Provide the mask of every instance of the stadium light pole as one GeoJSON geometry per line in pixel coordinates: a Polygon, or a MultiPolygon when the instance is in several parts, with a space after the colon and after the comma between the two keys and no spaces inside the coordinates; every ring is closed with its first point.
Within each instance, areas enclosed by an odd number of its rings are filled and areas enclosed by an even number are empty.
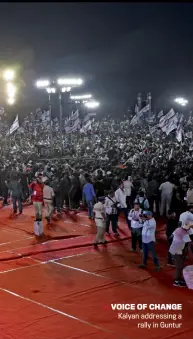
{"type": "MultiPolygon", "coordinates": [[[[59,107],[60,127],[60,138],[61,154],[62,157],[63,153],[63,136],[62,138],[63,132],[63,126],[62,122],[63,118],[62,99],[62,93],[70,93],[72,87],[77,87],[83,84],[83,80],[79,78],[69,78],[61,77],[56,80],[58,81],[51,81],[46,79],[44,80],[40,80],[36,82],[36,86],[41,89],[46,89],[49,97],[49,102],[50,122],[51,120],[51,109],[52,111],[51,104],[51,94],[59,93],[58,100],[59,98],[59,107]]],[[[52,135],[52,125],[51,127],[51,135],[52,135]]],[[[52,140],[52,136],[51,136],[51,140],[52,140]]]]}

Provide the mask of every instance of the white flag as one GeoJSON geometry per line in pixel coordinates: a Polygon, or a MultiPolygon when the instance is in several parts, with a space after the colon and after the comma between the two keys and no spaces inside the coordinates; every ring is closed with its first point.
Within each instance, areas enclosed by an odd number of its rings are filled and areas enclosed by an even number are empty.
{"type": "Polygon", "coordinates": [[[172,148],[170,153],[169,156],[169,160],[171,160],[173,155],[173,148],[172,148]]]}
{"type": "Polygon", "coordinates": [[[169,133],[175,129],[177,129],[178,117],[172,108],[166,115],[161,118],[159,122],[159,126],[162,130],[164,132],[168,135],[171,134],[169,133]]]}
{"type": "Polygon", "coordinates": [[[76,112],[71,114],[70,118],[69,118],[65,121],[66,125],[65,123],[65,129],[66,133],[70,133],[74,132],[78,129],[80,128],[81,122],[79,116],[79,114],[78,109],[76,112]]]}
{"type": "Polygon", "coordinates": [[[176,131],[176,138],[178,142],[182,142],[182,134],[183,132],[181,126],[179,125],[176,131]]]}
{"type": "Polygon", "coordinates": [[[139,117],[135,115],[132,119],[130,123],[130,125],[135,126],[139,121],[139,117]]]}
{"type": "Polygon", "coordinates": [[[90,120],[86,122],[82,127],[80,131],[81,133],[85,133],[92,130],[92,121],[90,120]]]}
{"type": "Polygon", "coordinates": [[[158,118],[160,119],[163,115],[163,110],[161,110],[158,114],[158,118]]]}
{"type": "Polygon", "coordinates": [[[6,134],[9,135],[10,135],[19,128],[19,124],[18,115],[17,115],[8,133],[6,134]]]}
{"type": "Polygon", "coordinates": [[[142,117],[144,113],[148,112],[150,109],[150,107],[148,103],[144,108],[142,108],[138,114],[138,117],[142,117]]]}

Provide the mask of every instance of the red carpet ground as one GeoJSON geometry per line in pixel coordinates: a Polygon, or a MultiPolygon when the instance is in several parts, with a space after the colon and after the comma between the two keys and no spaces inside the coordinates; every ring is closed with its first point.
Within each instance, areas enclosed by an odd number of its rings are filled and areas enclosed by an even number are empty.
{"type": "Polygon", "coordinates": [[[106,247],[100,245],[98,250],[94,249],[92,244],[95,234],[95,226],[83,212],[76,216],[66,214],[61,220],[55,221],[50,229],[45,228],[46,237],[40,243],[33,237],[33,207],[25,207],[23,216],[10,218],[10,208],[4,208],[0,210],[0,307],[1,314],[0,329],[0,339],[23,339],[87,339],[159,339],[164,338],[185,339],[193,335],[192,317],[193,305],[193,291],[186,289],[179,289],[172,286],[174,269],[166,267],[167,247],[163,229],[163,225],[159,225],[157,235],[157,249],[163,269],[159,272],[155,273],[150,259],[149,268],[145,271],[138,269],[141,259],[141,254],[130,253],[130,234],[123,220],[120,225],[120,240],[113,237],[107,237],[108,243],[106,247]],[[154,312],[150,311],[125,311],[121,313],[137,314],[134,320],[120,319],[119,311],[111,310],[111,304],[152,304],[179,303],[183,304],[182,319],[172,320],[140,320],[141,313],[165,314],[170,313],[179,315],[181,312],[158,311],[154,312]],[[180,328],[160,328],[160,322],[182,324],[180,328]],[[150,329],[138,327],[140,323],[152,325],[150,329]],[[159,323],[159,328],[153,328],[153,323],[159,323]]]}

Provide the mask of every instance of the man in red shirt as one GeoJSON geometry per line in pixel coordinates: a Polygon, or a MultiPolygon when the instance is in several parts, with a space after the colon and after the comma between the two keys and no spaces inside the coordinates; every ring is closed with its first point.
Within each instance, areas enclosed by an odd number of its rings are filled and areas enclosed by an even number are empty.
{"type": "Polygon", "coordinates": [[[33,182],[29,185],[31,197],[35,210],[36,221],[41,221],[42,219],[43,198],[43,192],[44,184],[42,181],[42,175],[39,174],[36,179],[37,180],[33,182]]]}

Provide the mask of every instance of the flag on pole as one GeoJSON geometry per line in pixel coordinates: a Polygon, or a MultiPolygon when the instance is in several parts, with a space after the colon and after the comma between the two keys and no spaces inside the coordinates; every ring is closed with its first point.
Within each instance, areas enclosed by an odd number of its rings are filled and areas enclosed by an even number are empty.
{"type": "Polygon", "coordinates": [[[70,117],[65,120],[65,129],[66,133],[69,133],[67,134],[74,132],[78,129],[80,128],[81,122],[79,116],[79,114],[78,109],[77,111],[71,114],[70,117]]]}
{"type": "Polygon", "coordinates": [[[176,138],[178,142],[182,142],[182,138],[183,132],[182,127],[179,125],[176,131],[176,138]]]}
{"type": "Polygon", "coordinates": [[[161,117],[160,121],[159,122],[159,126],[162,130],[164,132],[168,135],[175,129],[177,129],[178,117],[174,110],[172,108],[165,116],[161,117]]]}
{"type": "Polygon", "coordinates": [[[161,110],[158,114],[158,118],[160,119],[163,115],[163,110],[161,110]]]}
{"type": "Polygon", "coordinates": [[[82,127],[80,131],[82,133],[87,133],[87,132],[92,130],[92,121],[90,120],[86,122],[82,127]]]}
{"type": "Polygon", "coordinates": [[[169,160],[171,160],[173,156],[173,148],[172,148],[170,153],[169,156],[169,160]]]}
{"type": "Polygon", "coordinates": [[[134,126],[139,122],[139,118],[136,114],[132,119],[130,123],[130,125],[134,126]]]}
{"type": "Polygon", "coordinates": [[[11,127],[10,128],[8,133],[6,134],[9,135],[10,135],[14,132],[19,128],[19,122],[18,115],[17,115],[11,127]]]}
{"type": "Polygon", "coordinates": [[[148,103],[146,106],[141,109],[138,113],[138,117],[142,117],[144,113],[145,113],[149,112],[150,108],[150,106],[148,103]]]}

